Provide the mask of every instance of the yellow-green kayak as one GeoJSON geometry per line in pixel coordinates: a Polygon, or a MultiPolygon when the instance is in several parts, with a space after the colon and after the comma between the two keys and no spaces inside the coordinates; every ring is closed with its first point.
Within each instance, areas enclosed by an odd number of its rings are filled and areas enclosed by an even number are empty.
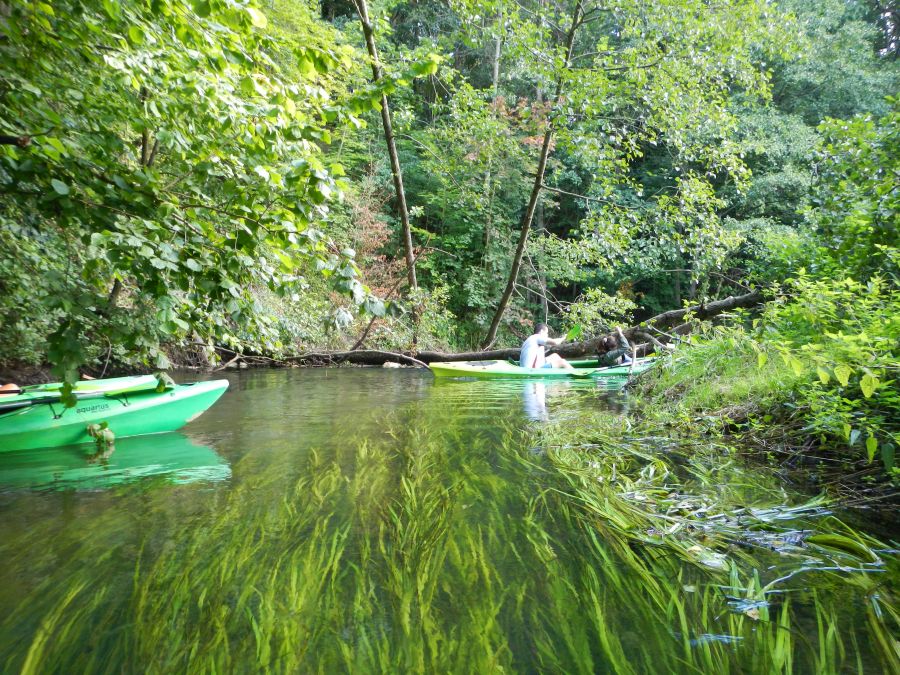
{"type": "Polygon", "coordinates": [[[645,371],[654,364],[653,357],[638,359],[633,366],[629,364],[607,367],[583,367],[581,363],[596,364],[596,361],[575,362],[580,366],[573,370],[552,368],[543,368],[539,369],[525,368],[511,362],[499,360],[491,361],[439,362],[429,363],[429,368],[436,377],[443,377],[489,379],[528,378],[553,379],[624,377],[645,371]]]}

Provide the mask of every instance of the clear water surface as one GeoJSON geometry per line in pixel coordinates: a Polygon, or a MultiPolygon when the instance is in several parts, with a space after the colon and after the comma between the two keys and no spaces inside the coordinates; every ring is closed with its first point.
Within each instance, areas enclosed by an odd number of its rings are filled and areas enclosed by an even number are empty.
{"type": "Polygon", "coordinates": [[[418,369],[345,369],[229,372],[230,389],[214,407],[179,433],[120,440],[110,457],[86,459],[84,447],[0,455],[0,672],[779,672],[882,671],[897,648],[893,604],[895,555],[879,548],[876,562],[851,549],[810,547],[802,541],[813,531],[849,536],[826,509],[787,489],[771,471],[744,464],[723,448],[693,448],[667,438],[629,438],[610,448],[608,439],[628,396],[594,382],[441,381],[418,369]],[[582,424],[586,413],[600,414],[595,442],[567,446],[556,441],[568,424],[582,424]]]}

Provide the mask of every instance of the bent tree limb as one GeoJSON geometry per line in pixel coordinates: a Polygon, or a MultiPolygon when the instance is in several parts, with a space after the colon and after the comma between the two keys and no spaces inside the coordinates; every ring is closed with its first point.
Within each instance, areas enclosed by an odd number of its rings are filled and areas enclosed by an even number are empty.
{"type": "MultiPolygon", "coordinates": [[[[541,148],[538,165],[529,201],[520,224],[520,236],[513,260],[507,284],[491,323],[489,330],[483,343],[485,349],[491,346],[495,340],[498,329],[515,287],[529,233],[539,200],[554,131],[554,122],[552,118],[548,120],[541,148]]],[[[570,68],[575,37],[584,15],[582,1],[578,0],[575,5],[570,28],[566,36],[565,49],[565,59],[563,63],[562,72],[570,68]]],[[[563,88],[563,72],[556,77],[555,100],[559,101],[563,88]]]]}
{"type": "MultiPolygon", "coordinates": [[[[407,275],[410,289],[417,290],[417,284],[413,248],[409,218],[400,164],[395,143],[387,94],[381,94],[381,115],[385,139],[389,155],[399,214],[401,221],[407,267],[407,275]]],[[[370,57],[374,83],[378,83],[382,78],[383,73],[374,38],[374,30],[369,17],[366,0],[353,0],[356,9],[361,22],[367,48],[370,57]]]]}
{"type": "MultiPolygon", "coordinates": [[[[649,333],[651,328],[665,337],[664,330],[668,328],[676,334],[683,334],[689,331],[691,324],[684,321],[688,318],[699,320],[708,319],[733,309],[753,307],[766,301],[761,291],[753,291],[739,296],[730,296],[720,300],[667,311],[649,318],[637,325],[623,331],[628,338],[639,338],[641,333],[649,333]]],[[[600,340],[606,336],[598,336],[590,340],[562,346],[554,351],[568,358],[586,356],[597,352],[600,340]]]]}

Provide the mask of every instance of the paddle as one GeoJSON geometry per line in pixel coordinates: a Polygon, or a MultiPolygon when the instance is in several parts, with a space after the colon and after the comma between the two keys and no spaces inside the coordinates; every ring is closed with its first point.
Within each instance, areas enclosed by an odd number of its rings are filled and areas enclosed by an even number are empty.
{"type": "MultiPolygon", "coordinates": [[[[62,402],[62,392],[49,392],[46,394],[23,400],[8,402],[4,403],[0,401],[0,413],[5,413],[35,405],[62,402]]],[[[94,391],[90,392],[76,392],[76,400],[80,401],[85,399],[98,398],[111,394],[120,394],[126,392],[111,392],[94,391]]]]}
{"type": "MultiPolygon", "coordinates": [[[[87,388],[80,390],[72,391],[76,401],[105,397],[113,397],[131,394],[140,394],[153,392],[161,393],[176,386],[174,382],[166,374],[161,374],[156,385],[141,384],[117,388],[118,389],[105,390],[98,388],[87,388]]],[[[0,398],[0,414],[7,413],[34,405],[61,402],[63,398],[63,391],[49,391],[25,400],[3,402],[0,398]]]]}
{"type": "Polygon", "coordinates": [[[34,404],[34,401],[30,400],[25,401],[20,401],[8,403],[0,403],[0,414],[27,407],[34,404]]]}
{"type": "Polygon", "coordinates": [[[575,325],[570,328],[565,337],[565,341],[570,341],[578,337],[582,334],[582,329],[581,325],[575,325]]]}

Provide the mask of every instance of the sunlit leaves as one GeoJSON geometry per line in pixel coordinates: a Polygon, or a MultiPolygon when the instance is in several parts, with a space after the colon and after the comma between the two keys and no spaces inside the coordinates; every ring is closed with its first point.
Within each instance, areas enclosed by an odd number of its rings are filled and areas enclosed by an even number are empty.
{"type": "Polygon", "coordinates": [[[877,439],[871,434],[866,441],[866,448],[868,456],[868,461],[872,462],[874,458],[878,445],[877,439]]]}
{"type": "MultiPolygon", "coordinates": [[[[274,290],[296,282],[295,271],[270,262],[276,250],[303,267],[330,255],[328,240],[316,235],[310,224],[323,218],[338,189],[322,158],[322,149],[345,114],[317,78],[347,64],[346,51],[303,46],[313,71],[290,81],[272,58],[278,46],[258,30],[266,26],[266,16],[252,4],[160,0],[149,5],[140,2],[98,3],[96,7],[59,3],[47,13],[41,3],[14,6],[3,18],[6,38],[0,48],[0,62],[19,84],[0,93],[0,125],[6,133],[42,132],[29,147],[0,147],[3,190],[55,247],[65,243],[71,271],[48,296],[53,306],[69,316],[68,329],[57,331],[52,356],[57,363],[75,364],[88,353],[75,345],[102,327],[104,337],[147,355],[159,335],[176,337],[192,331],[220,336],[228,320],[241,316],[244,336],[263,335],[265,322],[252,308],[250,285],[262,285],[274,290]],[[139,291],[129,302],[171,307],[153,331],[109,301],[114,278],[139,291]]],[[[353,277],[357,268],[340,256],[345,292],[359,303],[369,294],[353,277]]],[[[55,277],[47,273],[38,277],[49,286],[55,277]]]]}
{"type": "Polygon", "coordinates": [[[257,28],[265,28],[268,23],[266,16],[259,10],[251,6],[249,6],[244,9],[249,15],[252,25],[257,28]]]}
{"type": "Polygon", "coordinates": [[[860,388],[863,394],[867,398],[871,398],[875,391],[878,385],[878,379],[870,373],[866,373],[860,380],[860,388]]]}
{"type": "Polygon", "coordinates": [[[834,374],[836,378],[841,385],[846,387],[849,383],[849,379],[853,372],[851,368],[845,364],[839,364],[834,369],[834,374]]]}
{"type": "Polygon", "coordinates": [[[817,156],[820,176],[809,218],[823,232],[825,240],[821,255],[843,274],[849,274],[864,279],[875,273],[890,271],[897,272],[896,260],[889,255],[889,249],[896,249],[898,238],[897,223],[900,218],[900,190],[896,176],[900,167],[900,100],[888,99],[894,109],[878,120],[869,115],[861,115],[849,120],[826,120],[820,128],[825,138],[817,156]]]}
{"type": "Polygon", "coordinates": [[[768,306],[759,327],[761,337],[774,344],[781,353],[784,364],[797,376],[808,378],[807,383],[796,392],[796,399],[807,412],[807,428],[843,438],[849,446],[859,448],[863,443],[870,462],[880,446],[891,443],[898,433],[896,422],[900,413],[900,396],[897,392],[895,374],[900,324],[897,320],[899,298],[896,288],[877,277],[866,284],[850,279],[835,281],[812,281],[802,276],[792,282],[794,294],[790,301],[774,303],[768,306]],[[808,376],[810,365],[815,372],[815,378],[808,376]]]}

